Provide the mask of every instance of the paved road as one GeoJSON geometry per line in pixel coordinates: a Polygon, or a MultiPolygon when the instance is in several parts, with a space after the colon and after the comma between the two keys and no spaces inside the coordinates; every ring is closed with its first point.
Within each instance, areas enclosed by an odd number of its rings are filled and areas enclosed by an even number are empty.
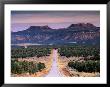
{"type": "Polygon", "coordinates": [[[53,61],[51,69],[49,73],[47,73],[49,74],[45,76],[48,77],[62,77],[62,76],[59,71],[57,65],[57,55],[58,57],[57,51],[59,51],[54,49],[53,52],[53,61]]]}

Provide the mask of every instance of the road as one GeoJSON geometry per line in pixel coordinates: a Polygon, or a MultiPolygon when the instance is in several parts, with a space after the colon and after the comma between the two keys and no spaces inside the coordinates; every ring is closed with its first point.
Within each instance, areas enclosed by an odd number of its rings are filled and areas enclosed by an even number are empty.
{"type": "Polygon", "coordinates": [[[49,71],[48,75],[45,76],[47,77],[62,77],[62,76],[59,71],[57,65],[57,58],[58,54],[57,51],[59,51],[54,49],[53,52],[53,57],[52,55],[53,59],[52,66],[50,71],[49,71]]]}

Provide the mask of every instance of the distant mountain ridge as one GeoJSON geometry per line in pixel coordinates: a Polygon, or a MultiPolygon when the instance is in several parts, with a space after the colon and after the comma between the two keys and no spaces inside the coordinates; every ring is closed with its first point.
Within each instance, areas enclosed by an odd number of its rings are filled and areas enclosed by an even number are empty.
{"type": "Polygon", "coordinates": [[[68,28],[81,27],[90,28],[97,27],[95,26],[94,25],[90,23],[85,23],[87,24],[83,23],[79,23],[77,24],[71,24],[68,28]]]}
{"type": "Polygon", "coordinates": [[[53,29],[46,25],[47,26],[31,26],[27,29],[22,31],[15,32],[11,32],[11,42],[12,44],[27,43],[45,44],[67,44],[71,43],[80,44],[99,44],[100,42],[100,27],[97,27],[90,23],[80,23],[76,24],[71,24],[69,27],[61,29],[53,29]]]}

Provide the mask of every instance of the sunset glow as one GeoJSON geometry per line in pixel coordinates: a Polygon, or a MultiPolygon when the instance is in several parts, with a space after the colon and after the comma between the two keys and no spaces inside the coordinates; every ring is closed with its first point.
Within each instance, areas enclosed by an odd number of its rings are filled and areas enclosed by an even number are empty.
{"type": "Polygon", "coordinates": [[[11,27],[12,31],[18,31],[27,29],[30,26],[36,26],[47,25],[52,28],[55,29],[68,27],[70,24],[81,23],[91,23],[95,25],[96,26],[100,26],[100,12],[98,11],[12,11],[11,14],[11,27]]]}

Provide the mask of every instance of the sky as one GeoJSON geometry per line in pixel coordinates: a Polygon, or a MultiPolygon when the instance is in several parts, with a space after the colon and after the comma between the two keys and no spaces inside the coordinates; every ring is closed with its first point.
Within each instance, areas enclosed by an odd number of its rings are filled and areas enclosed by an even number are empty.
{"type": "Polygon", "coordinates": [[[31,26],[43,26],[48,25],[49,27],[54,29],[65,28],[72,24],[83,23],[91,23],[98,27],[100,27],[100,11],[11,11],[11,31],[15,32],[19,31],[24,30],[31,26]]]}

